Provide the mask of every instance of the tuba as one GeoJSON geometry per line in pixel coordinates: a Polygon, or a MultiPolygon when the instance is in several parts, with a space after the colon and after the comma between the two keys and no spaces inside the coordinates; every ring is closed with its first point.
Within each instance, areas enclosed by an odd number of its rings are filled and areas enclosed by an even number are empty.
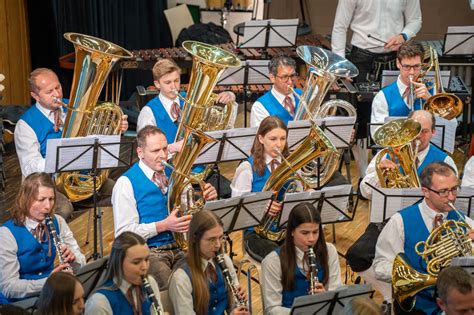
{"type": "Polygon", "coordinates": [[[438,59],[438,55],[435,49],[429,46],[430,56],[430,63],[434,68],[435,75],[434,82],[434,95],[429,98],[426,102],[423,107],[424,109],[433,113],[433,114],[449,120],[453,119],[457,117],[462,113],[463,109],[463,105],[462,101],[459,97],[454,94],[445,92],[443,86],[442,86],[440,70],[438,59]]]}
{"type": "MultiPolygon", "coordinates": [[[[338,77],[354,77],[358,75],[358,69],[349,61],[329,51],[319,47],[311,46],[299,46],[297,49],[297,54],[309,67],[306,83],[301,96],[296,93],[293,94],[300,99],[300,104],[295,114],[294,120],[304,120],[322,118],[339,114],[347,116],[356,116],[356,110],[349,102],[342,100],[331,100],[323,103],[324,98],[332,84],[335,82],[338,77]]],[[[310,161],[310,163],[302,168],[302,175],[308,184],[313,188],[319,187],[327,183],[339,165],[339,161],[342,155],[342,151],[335,151],[325,156],[318,167],[317,161],[310,161]]]]}
{"type": "MultiPolygon", "coordinates": [[[[278,193],[289,180],[300,180],[294,173],[305,165],[317,158],[323,156],[336,152],[336,149],[330,140],[318,126],[313,124],[309,134],[296,150],[294,151],[286,158],[285,163],[282,163],[273,171],[263,187],[262,191],[272,190],[276,197],[278,193]]],[[[270,230],[277,218],[270,215],[266,212],[261,220],[263,223],[255,228],[256,233],[263,237],[273,241],[280,241],[284,239],[286,235],[286,231],[282,230],[275,232],[270,230]]]]}
{"type": "MultiPolygon", "coordinates": [[[[181,151],[176,153],[173,159],[174,168],[169,183],[168,208],[170,213],[175,206],[180,208],[179,215],[185,215],[184,209],[186,205],[181,205],[181,195],[189,184],[202,183],[208,172],[209,168],[204,172],[191,176],[191,169],[194,162],[205,145],[216,140],[203,133],[207,131],[224,129],[228,126],[234,109],[228,104],[222,109],[214,105],[216,96],[212,92],[219,78],[226,68],[240,66],[241,62],[235,55],[220,48],[195,41],[186,41],[182,43],[184,49],[193,56],[193,65],[181,120],[177,130],[176,140],[184,139],[181,151]]],[[[196,202],[191,201],[193,192],[188,190],[187,197],[188,215],[201,210],[205,200],[201,199],[196,202]]],[[[187,242],[185,233],[174,233],[175,240],[181,248],[187,249],[187,242]]]]}
{"type": "MultiPolygon", "coordinates": [[[[118,135],[120,131],[121,118],[123,114],[119,106],[109,102],[97,105],[98,98],[110,72],[118,60],[133,57],[129,51],[113,43],[92,36],[75,33],[65,33],[64,37],[74,45],[75,51],[75,64],[73,81],[71,89],[69,104],[64,104],[67,108],[67,113],[62,133],[62,138],[79,137],[95,134],[118,135]]],[[[94,182],[90,175],[77,172],[66,172],[59,175],[56,182],[59,189],[64,192],[73,203],[92,197],[94,189],[94,182]]],[[[97,178],[96,189],[99,189],[108,177],[108,171],[101,171],[97,178]]]]}
{"type": "MultiPolygon", "coordinates": [[[[395,259],[392,270],[392,287],[394,295],[402,308],[407,311],[411,310],[415,304],[415,295],[422,290],[435,285],[436,284],[437,276],[442,269],[451,265],[452,258],[462,256],[470,256],[473,254],[472,249],[471,240],[466,231],[472,228],[464,221],[448,220],[431,232],[426,241],[418,242],[415,246],[415,251],[427,263],[427,274],[421,273],[414,269],[408,262],[404,254],[398,254],[395,259]]],[[[456,213],[458,211],[450,204],[456,213]]],[[[457,215],[462,218],[460,214],[457,215]]]]}
{"type": "Polygon", "coordinates": [[[421,131],[421,124],[411,119],[397,119],[389,122],[380,127],[374,134],[374,142],[380,146],[384,147],[378,155],[375,163],[377,174],[382,188],[399,188],[420,187],[420,182],[417,171],[416,160],[419,142],[415,140],[421,131]],[[384,170],[379,167],[381,161],[385,154],[389,155],[392,161],[397,161],[401,168],[396,168],[392,170],[384,170]],[[414,139],[416,142],[416,148],[413,150],[411,143],[414,139]]]}

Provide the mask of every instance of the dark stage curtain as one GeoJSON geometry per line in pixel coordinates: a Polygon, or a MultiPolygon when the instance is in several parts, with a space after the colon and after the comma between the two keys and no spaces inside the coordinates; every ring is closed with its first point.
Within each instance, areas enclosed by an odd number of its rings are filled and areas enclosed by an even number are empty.
{"type": "MultiPolygon", "coordinates": [[[[64,95],[68,96],[72,77],[72,70],[60,69],[58,58],[72,51],[74,47],[62,36],[66,32],[75,32],[87,34],[107,40],[119,45],[129,50],[152,48],[171,47],[171,35],[163,11],[167,6],[167,1],[162,0],[29,0],[28,5],[32,68],[43,67],[49,67],[57,72],[63,85],[64,95]]],[[[135,70],[125,70],[122,91],[121,99],[126,101],[135,90],[136,85],[147,85],[152,83],[151,71],[135,70]]]]}

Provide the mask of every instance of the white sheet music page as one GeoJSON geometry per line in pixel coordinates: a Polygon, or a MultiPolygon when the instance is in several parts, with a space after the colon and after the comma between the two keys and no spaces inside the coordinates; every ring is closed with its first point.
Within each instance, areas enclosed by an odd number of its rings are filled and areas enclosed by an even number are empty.
{"type": "Polygon", "coordinates": [[[474,219],[474,187],[471,187],[463,186],[458,194],[457,198],[454,204],[454,205],[458,211],[464,214],[469,216],[472,219],[474,219]]]}
{"type": "Polygon", "coordinates": [[[383,222],[384,218],[383,213],[385,208],[385,219],[387,219],[397,212],[420,201],[423,197],[423,195],[420,188],[397,189],[385,188],[378,188],[373,190],[371,206],[371,217],[370,222],[377,223],[383,222]]]}
{"type": "Polygon", "coordinates": [[[288,124],[288,136],[287,141],[291,152],[291,148],[295,149],[308,135],[310,131],[311,126],[311,122],[308,120],[300,120],[296,121],[289,121],[288,124]]]}
{"type": "Polygon", "coordinates": [[[251,48],[264,47],[265,45],[266,30],[265,29],[270,20],[251,20],[245,22],[244,27],[244,34],[240,40],[239,48],[251,48]]]}
{"type": "Polygon", "coordinates": [[[431,141],[431,142],[449,153],[454,153],[455,143],[456,128],[458,124],[457,119],[448,120],[444,118],[436,116],[436,123],[435,127],[436,131],[431,141]],[[444,143],[443,141],[444,138],[444,143]]]}
{"type": "Polygon", "coordinates": [[[270,22],[272,28],[270,31],[269,39],[268,43],[268,47],[290,47],[294,45],[296,41],[297,32],[299,20],[297,19],[271,19],[270,22]]]}
{"type": "Polygon", "coordinates": [[[444,47],[444,52],[448,55],[474,55],[474,37],[471,36],[474,34],[474,26],[449,26],[447,32],[446,40],[444,47]],[[459,44],[464,41],[465,43],[459,44]]]}
{"type": "Polygon", "coordinates": [[[355,116],[348,117],[340,116],[331,116],[320,119],[316,119],[316,123],[321,126],[324,120],[326,127],[330,130],[324,131],[327,136],[331,141],[336,148],[347,148],[349,143],[350,143],[356,118],[355,116]]]}
{"type": "Polygon", "coordinates": [[[248,68],[249,66],[248,73],[248,84],[271,84],[271,82],[269,78],[269,72],[268,68],[269,60],[247,60],[248,68]]]}

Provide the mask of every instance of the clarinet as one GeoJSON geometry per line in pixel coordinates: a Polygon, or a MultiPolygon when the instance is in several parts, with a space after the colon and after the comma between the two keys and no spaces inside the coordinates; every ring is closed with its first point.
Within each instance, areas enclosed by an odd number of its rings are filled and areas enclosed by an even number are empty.
{"type": "Polygon", "coordinates": [[[156,315],[163,315],[164,313],[158,301],[150,284],[148,280],[146,275],[142,275],[141,278],[142,278],[143,286],[149,299],[150,299],[152,305],[153,313],[156,315]]]}
{"type": "Polygon", "coordinates": [[[316,256],[312,247],[309,247],[308,252],[308,256],[310,271],[310,282],[311,294],[314,295],[313,289],[318,282],[319,284],[319,280],[317,275],[318,273],[317,263],[316,260],[316,256]]]}
{"type": "Polygon", "coordinates": [[[228,268],[226,262],[225,264],[224,256],[221,252],[216,252],[216,260],[219,266],[222,271],[224,278],[227,284],[231,291],[232,295],[237,306],[245,306],[247,309],[247,302],[239,296],[238,291],[237,285],[234,282],[231,276],[228,268]]]}
{"type": "MultiPolygon", "coordinates": [[[[62,244],[61,240],[58,235],[52,218],[50,215],[46,215],[45,218],[45,223],[48,229],[53,241],[59,260],[60,265],[67,264],[68,264],[65,260],[62,253],[62,244]]],[[[69,267],[65,268],[66,271],[70,271],[73,270],[69,267]]]]}

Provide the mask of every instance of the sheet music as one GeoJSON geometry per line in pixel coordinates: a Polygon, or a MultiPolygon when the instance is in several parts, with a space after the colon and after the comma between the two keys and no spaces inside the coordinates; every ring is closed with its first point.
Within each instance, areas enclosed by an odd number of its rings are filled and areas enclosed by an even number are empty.
{"type": "Polygon", "coordinates": [[[313,190],[297,193],[289,193],[285,195],[284,204],[280,221],[282,226],[286,225],[289,214],[293,208],[304,200],[312,200],[308,202],[314,203],[314,200],[320,199],[322,193],[324,192],[325,198],[329,198],[330,204],[326,201],[324,202],[321,214],[322,223],[341,221],[341,220],[345,221],[349,219],[343,214],[347,214],[349,202],[349,196],[351,192],[352,186],[348,184],[346,185],[341,185],[326,187],[320,190],[313,190]],[[333,197],[335,196],[341,196],[339,197],[333,197]]]}
{"type": "Polygon", "coordinates": [[[270,31],[268,45],[268,47],[290,47],[294,45],[296,41],[297,32],[299,20],[297,19],[270,19],[270,24],[274,27],[270,31]]]}
{"type": "MultiPolygon", "coordinates": [[[[336,148],[347,148],[350,142],[354,125],[357,117],[331,116],[323,118],[319,118],[315,120],[316,124],[320,127],[324,121],[326,128],[324,132],[336,148]]],[[[289,131],[288,138],[288,145],[290,149],[297,143],[299,143],[308,136],[311,123],[309,120],[302,120],[298,121],[289,121],[288,126],[289,131]]]]}
{"type": "Polygon", "coordinates": [[[474,26],[449,26],[447,31],[446,38],[444,46],[444,55],[474,55],[474,36],[473,38],[474,30],[474,26]],[[467,39],[469,39],[460,45],[453,49],[453,47],[457,45],[467,39]],[[467,34],[455,34],[457,33],[469,33],[467,34]],[[470,39],[467,38],[471,37],[470,39]]]}
{"type": "MultiPolygon", "coordinates": [[[[381,223],[384,219],[383,214],[383,210],[385,207],[385,219],[390,218],[393,214],[422,200],[423,196],[421,188],[390,189],[391,188],[378,188],[373,190],[371,206],[371,222],[376,223],[381,223]],[[386,204],[383,203],[386,198],[386,204]]],[[[474,218],[474,188],[470,187],[463,187],[458,195],[455,204],[454,204],[457,210],[466,215],[469,211],[469,217],[474,218]],[[471,203],[471,206],[469,210],[469,203],[471,203]]]]}
{"type": "MultiPolygon", "coordinates": [[[[397,80],[399,74],[399,70],[383,70],[381,83],[381,87],[383,88],[397,80]]],[[[449,87],[450,76],[451,74],[450,70],[441,70],[440,73],[442,86],[446,89],[449,87]]],[[[433,82],[435,77],[435,73],[434,71],[431,71],[427,72],[424,78],[429,82],[433,82]]]]}
{"type": "Polygon", "coordinates": [[[264,47],[265,41],[266,32],[265,28],[270,21],[271,20],[251,20],[245,22],[244,27],[244,35],[243,35],[239,45],[240,49],[241,48],[264,47]]]}
{"type": "Polygon", "coordinates": [[[120,146],[120,135],[108,135],[104,136],[95,136],[68,138],[48,139],[45,162],[45,173],[56,173],[56,167],[62,171],[83,170],[88,170],[92,169],[93,159],[93,148],[90,146],[94,144],[95,139],[99,139],[99,143],[102,145],[115,156],[111,155],[102,148],[99,148],[97,166],[98,169],[117,167],[118,165],[118,160],[114,158],[119,156],[120,146]],[[63,147],[59,149],[59,155],[58,164],[56,165],[57,147],[63,147]],[[78,147],[66,147],[69,146],[75,146],[77,145],[82,145],[78,147]],[[72,163],[65,167],[64,166],[71,162],[72,163]],[[83,155],[79,157],[82,153],[83,155]]]}
{"type": "Polygon", "coordinates": [[[247,60],[248,68],[249,66],[248,79],[248,84],[271,84],[271,82],[269,78],[269,72],[268,65],[270,61],[271,60],[247,60]]]}
{"type": "Polygon", "coordinates": [[[244,83],[245,69],[245,63],[242,63],[242,67],[238,68],[232,67],[225,69],[220,78],[217,84],[218,85],[243,85],[244,83]]]}

